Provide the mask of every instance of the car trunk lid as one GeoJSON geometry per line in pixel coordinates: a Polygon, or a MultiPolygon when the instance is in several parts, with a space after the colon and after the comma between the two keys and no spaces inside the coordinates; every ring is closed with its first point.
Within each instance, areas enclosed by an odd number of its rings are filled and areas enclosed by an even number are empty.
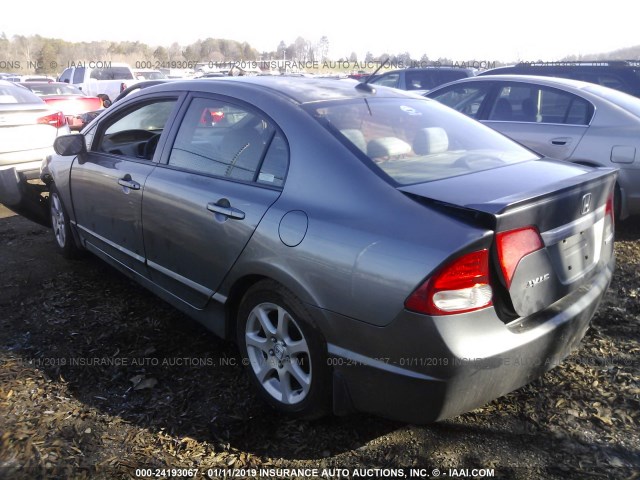
{"type": "MultiPolygon", "coordinates": [[[[42,148],[51,147],[57,135],[57,129],[45,123],[41,123],[43,118],[55,113],[43,103],[34,105],[16,104],[6,104],[0,106],[0,149],[1,153],[21,152],[27,150],[36,150],[42,148]]],[[[8,158],[5,163],[9,162],[8,158]]]]}
{"type": "MultiPolygon", "coordinates": [[[[581,286],[610,259],[612,253],[613,227],[611,215],[607,215],[607,202],[611,200],[617,172],[612,169],[594,169],[567,163],[548,160],[535,160],[430,182],[398,187],[404,192],[423,202],[457,213],[470,221],[493,229],[496,233],[492,248],[493,276],[492,283],[499,297],[501,291],[509,307],[520,317],[530,315],[548,306],[581,286]],[[504,239],[515,231],[517,236],[522,232],[539,232],[540,248],[525,250],[510,270],[504,257],[504,239]]],[[[515,238],[516,246],[523,240],[515,238]]]]}

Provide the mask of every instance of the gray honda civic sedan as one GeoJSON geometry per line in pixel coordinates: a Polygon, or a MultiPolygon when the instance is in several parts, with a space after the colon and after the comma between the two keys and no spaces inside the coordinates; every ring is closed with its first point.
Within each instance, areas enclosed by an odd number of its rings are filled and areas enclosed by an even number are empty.
{"type": "Polygon", "coordinates": [[[251,381],[260,396],[278,410],[302,417],[363,411],[409,422],[437,421],[467,411],[526,384],[558,363],[578,345],[610,281],[613,269],[613,192],[616,170],[594,168],[542,158],[485,126],[434,101],[398,91],[347,80],[247,77],[173,82],[146,89],[124,99],[99,116],[78,135],[61,136],[55,143],[56,154],[43,165],[42,178],[50,188],[49,206],[57,248],[68,258],[86,249],[116,267],[224,338],[236,339],[251,381]]]}

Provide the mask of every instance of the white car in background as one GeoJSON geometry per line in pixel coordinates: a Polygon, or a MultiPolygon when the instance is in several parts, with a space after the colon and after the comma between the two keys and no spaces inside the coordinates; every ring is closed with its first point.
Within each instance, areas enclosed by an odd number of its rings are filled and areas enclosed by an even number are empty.
{"type": "Polygon", "coordinates": [[[19,213],[31,210],[25,208],[26,204],[41,201],[41,189],[28,181],[39,178],[41,162],[53,152],[53,143],[58,136],[71,133],[65,116],[61,111],[49,107],[43,100],[24,87],[7,81],[0,80],[0,197],[4,205],[19,213]],[[27,191],[31,192],[27,195],[23,195],[27,191]]]}

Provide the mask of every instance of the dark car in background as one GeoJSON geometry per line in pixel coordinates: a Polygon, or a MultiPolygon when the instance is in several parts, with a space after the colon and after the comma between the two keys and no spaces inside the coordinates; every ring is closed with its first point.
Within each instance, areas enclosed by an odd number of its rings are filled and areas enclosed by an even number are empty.
{"type": "Polygon", "coordinates": [[[613,268],[613,189],[616,173],[611,169],[597,169],[542,158],[491,129],[438,103],[396,89],[367,87],[357,81],[280,77],[244,77],[227,79],[171,82],[147,88],[118,102],[78,134],[56,140],[56,154],[43,165],[42,178],[50,189],[50,209],[56,246],[65,257],[87,249],[136,280],[219,335],[237,341],[251,381],[260,396],[279,411],[311,418],[332,409],[340,415],[356,409],[415,423],[443,419],[474,408],[527,383],[562,360],[580,342],[611,279],[613,268]],[[221,113],[211,122],[211,112],[221,113]]]}
{"type": "Polygon", "coordinates": [[[594,61],[592,62],[556,62],[524,63],[487,70],[477,75],[481,76],[511,74],[526,75],[534,75],[567,78],[593,83],[625,92],[640,98],[640,61],[594,61]]]}
{"type": "Polygon", "coordinates": [[[475,70],[470,68],[464,68],[441,66],[435,66],[421,68],[415,67],[389,71],[375,76],[366,81],[371,84],[395,88],[403,90],[414,90],[427,91],[439,85],[475,75],[475,70]]]}

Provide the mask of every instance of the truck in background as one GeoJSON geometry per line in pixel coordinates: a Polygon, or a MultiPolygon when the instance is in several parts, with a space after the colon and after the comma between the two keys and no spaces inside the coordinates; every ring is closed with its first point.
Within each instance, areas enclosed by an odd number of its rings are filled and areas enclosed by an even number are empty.
{"type": "Polygon", "coordinates": [[[58,79],[58,81],[75,85],[87,95],[100,97],[103,101],[109,101],[109,105],[120,93],[120,92],[139,81],[130,66],[124,63],[109,62],[103,64],[99,63],[94,67],[80,62],[78,65],[71,66],[65,69],[58,79]]]}

